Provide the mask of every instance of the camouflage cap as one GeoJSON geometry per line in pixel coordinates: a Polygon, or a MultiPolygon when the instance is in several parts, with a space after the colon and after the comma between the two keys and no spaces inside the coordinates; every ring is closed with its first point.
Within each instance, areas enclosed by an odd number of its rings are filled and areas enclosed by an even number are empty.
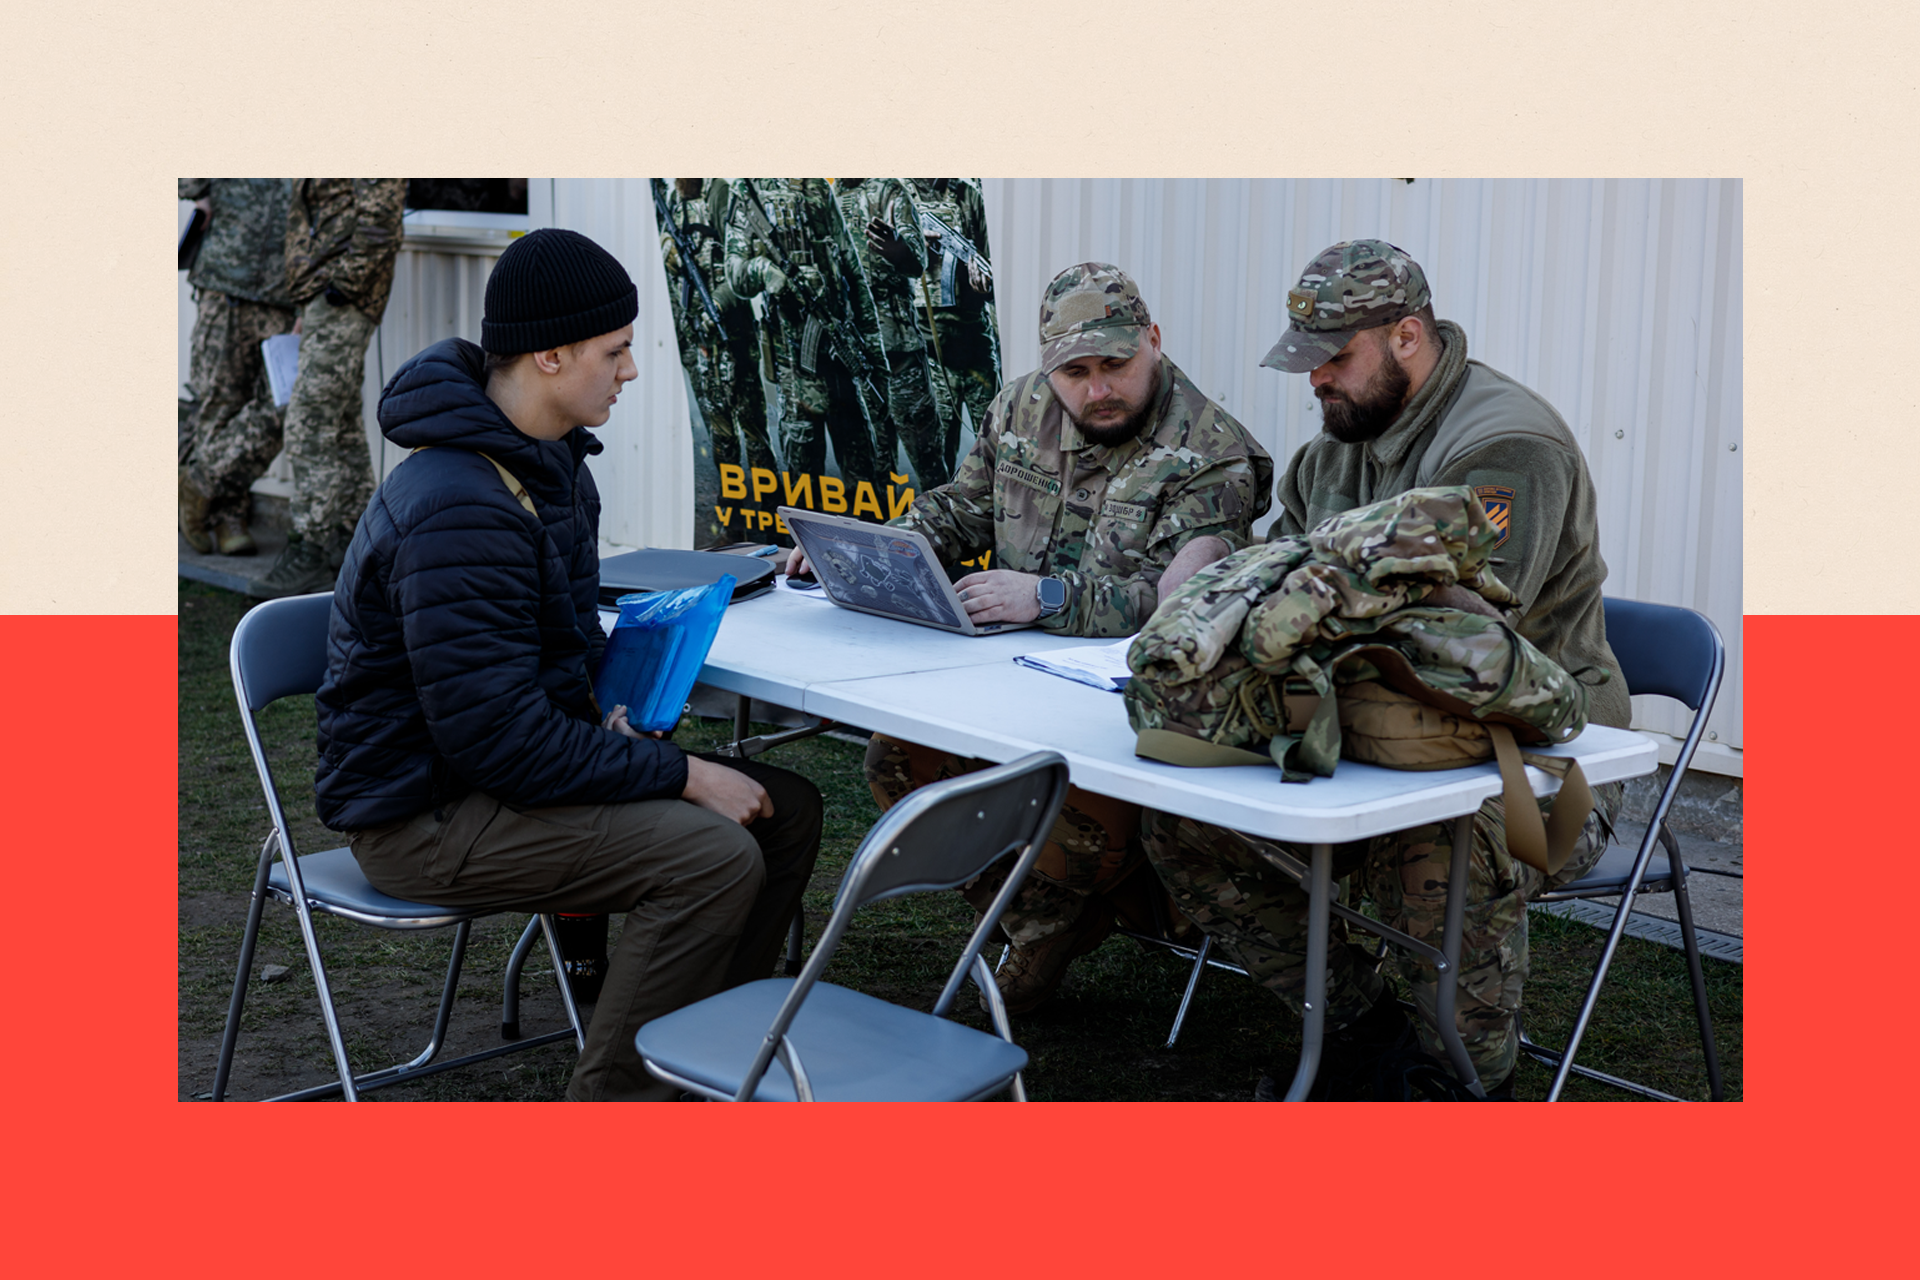
{"type": "Polygon", "coordinates": [[[1073,360],[1089,355],[1126,359],[1136,354],[1152,319],[1133,279],[1111,264],[1088,262],[1069,267],[1054,278],[1043,297],[1040,310],[1041,374],[1048,375],[1073,360]]]}
{"type": "Polygon", "coordinates": [[[1260,364],[1293,373],[1308,373],[1339,353],[1356,332],[1392,323],[1429,305],[1430,291],[1422,269],[1405,251],[1382,240],[1366,239],[1338,243],[1319,253],[1286,296],[1290,327],[1260,364]]]}

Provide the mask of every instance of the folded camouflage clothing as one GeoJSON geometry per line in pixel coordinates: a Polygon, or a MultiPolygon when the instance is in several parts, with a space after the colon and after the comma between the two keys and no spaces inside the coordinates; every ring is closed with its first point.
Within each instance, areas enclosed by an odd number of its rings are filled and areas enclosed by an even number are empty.
{"type": "MultiPolygon", "coordinates": [[[[1517,744],[1565,743],[1585,728],[1588,689],[1501,619],[1423,603],[1434,591],[1457,583],[1501,609],[1518,603],[1487,565],[1499,532],[1469,487],[1416,489],[1329,519],[1303,537],[1287,537],[1240,551],[1200,571],[1163,602],[1128,650],[1133,677],[1124,695],[1139,755],[1182,765],[1276,763],[1289,783],[1332,774],[1340,755],[1394,768],[1439,769],[1499,758],[1511,801],[1529,793],[1517,744]]],[[[1567,779],[1546,844],[1585,818],[1584,781],[1570,762],[1531,755],[1525,759],[1567,779]]],[[[1553,860],[1551,846],[1529,858],[1516,838],[1515,854],[1537,865],[1553,860]]]]}

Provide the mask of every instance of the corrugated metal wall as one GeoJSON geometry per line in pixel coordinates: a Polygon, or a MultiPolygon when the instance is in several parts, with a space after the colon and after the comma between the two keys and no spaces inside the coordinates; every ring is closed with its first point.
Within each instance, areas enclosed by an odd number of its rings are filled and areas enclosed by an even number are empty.
{"type": "MultiPolygon", "coordinates": [[[[1257,367],[1284,326],[1283,295],[1314,252],[1344,237],[1383,236],[1411,252],[1427,271],[1440,315],[1463,324],[1474,356],[1534,387],[1558,407],[1582,443],[1600,493],[1609,594],[1687,605],[1711,616],[1729,644],[1729,675],[1700,764],[1737,775],[1741,767],[1741,184],[1736,180],[986,180],[1006,370],[1025,371],[1037,362],[1035,319],[1040,291],[1058,269],[1089,258],[1117,262],[1139,281],[1172,357],[1245,423],[1281,463],[1318,430],[1318,412],[1305,379],[1257,367]]],[[[605,501],[603,538],[618,545],[690,546],[692,522],[691,452],[684,376],[677,359],[646,180],[532,180],[529,222],[571,227],[595,238],[622,260],[641,288],[634,351],[642,373],[600,433],[608,450],[592,464],[605,501]]],[[[481,294],[493,252],[408,244],[397,274],[394,298],[368,361],[368,423],[383,377],[411,352],[450,333],[477,338],[481,294]]],[[[1675,733],[1681,718],[1658,706],[1640,709],[1646,728],[1675,733]]]]}

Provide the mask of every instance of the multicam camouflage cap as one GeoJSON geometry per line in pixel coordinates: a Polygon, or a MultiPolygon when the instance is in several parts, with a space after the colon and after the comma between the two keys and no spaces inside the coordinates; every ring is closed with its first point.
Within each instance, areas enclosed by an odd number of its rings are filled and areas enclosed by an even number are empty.
{"type": "Polygon", "coordinates": [[[1128,360],[1137,352],[1152,319],[1133,279],[1111,264],[1088,262],[1069,267],[1054,278],[1043,297],[1040,310],[1041,374],[1048,375],[1075,359],[1090,355],[1128,360]]]}
{"type": "Polygon", "coordinates": [[[1311,262],[1287,297],[1290,327],[1260,364],[1293,373],[1307,373],[1338,354],[1358,331],[1389,324],[1428,306],[1432,297],[1422,268],[1403,250],[1382,240],[1366,239],[1340,242],[1323,251],[1311,262]]]}

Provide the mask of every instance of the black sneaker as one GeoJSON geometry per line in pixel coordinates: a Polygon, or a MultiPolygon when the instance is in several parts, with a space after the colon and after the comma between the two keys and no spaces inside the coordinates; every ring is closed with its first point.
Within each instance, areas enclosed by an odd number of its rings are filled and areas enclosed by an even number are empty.
{"type": "MultiPolygon", "coordinates": [[[[1364,1101],[1376,1098],[1376,1068],[1384,1061],[1396,1059],[1408,1052],[1419,1053],[1416,1031],[1401,1004],[1388,993],[1384,993],[1367,1012],[1344,1027],[1328,1033],[1324,1039],[1320,1065],[1307,1097],[1309,1101],[1364,1101]]],[[[1255,1101],[1282,1101],[1284,1088],[1272,1073],[1264,1075],[1255,1089],[1255,1101]]]]}

